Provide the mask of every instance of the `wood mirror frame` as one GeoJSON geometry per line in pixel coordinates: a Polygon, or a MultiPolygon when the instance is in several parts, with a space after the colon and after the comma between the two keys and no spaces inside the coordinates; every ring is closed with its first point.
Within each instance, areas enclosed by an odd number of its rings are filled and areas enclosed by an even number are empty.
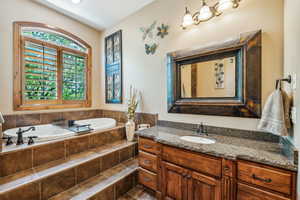
{"type": "Polygon", "coordinates": [[[257,31],[241,34],[237,37],[218,44],[207,46],[194,50],[187,50],[172,52],[167,54],[167,83],[168,89],[167,93],[168,111],[170,113],[176,113],[197,114],[208,115],[227,116],[240,117],[259,118],[261,115],[261,49],[262,31],[257,31]],[[236,79],[236,93],[235,97],[200,98],[181,98],[180,67],[183,63],[205,60],[212,58],[218,58],[230,53],[234,53],[238,57],[236,66],[237,70],[236,79]]]}

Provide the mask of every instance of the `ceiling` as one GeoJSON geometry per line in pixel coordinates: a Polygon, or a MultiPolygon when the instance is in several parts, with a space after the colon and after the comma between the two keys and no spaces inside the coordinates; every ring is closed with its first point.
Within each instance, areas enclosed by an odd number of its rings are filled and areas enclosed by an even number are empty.
{"type": "Polygon", "coordinates": [[[99,30],[103,30],[112,26],[115,25],[128,16],[154,1],[155,0],[108,0],[110,1],[104,0],[82,0],[82,2],[78,4],[73,4],[71,0],[31,0],[33,1],[42,4],[79,21],[85,24],[93,27],[99,30]]]}

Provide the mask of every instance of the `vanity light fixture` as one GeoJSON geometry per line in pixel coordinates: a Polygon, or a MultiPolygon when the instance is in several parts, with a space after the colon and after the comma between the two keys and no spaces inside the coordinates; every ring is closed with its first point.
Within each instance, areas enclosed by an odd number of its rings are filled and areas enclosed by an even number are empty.
{"type": "Polygon", "coordinates": [[[193,23],[193,18],[190,12],[186,6],[186,11],[184,17],[183,16],[183,21],[182,26],[185,27],[186,27],[193,24],[194,22],[193,23]]]}
{"type": "Polygon", "coordinates": [[[218,0],[213,6],[209,6],[206,2],[206,0],[202,0],[202,7],[199,9],[200,10],[192,15],[186,6],[185,10],[186,9],[185,13],[181,27],[184,29],[193,24],[196,25],[209,20],[216,16],[220,16],[224,11],[229,9],[232,8],[237,8],[242,0],[218,0]]]}
{"type": "Polygon", "coordinates": [[[209,7],[206,3],[205,0],[203,0],[203,3],[201,8],[198,14],[197,15],[197,20],[200,21],[206,21],[210,19],[214,16],[213,8],[209,7]]]}
{"type": "Polygon", "coordinates": [[[72,3],[77,4],[81,3],[81,0],[72,0],[72,3]]]}

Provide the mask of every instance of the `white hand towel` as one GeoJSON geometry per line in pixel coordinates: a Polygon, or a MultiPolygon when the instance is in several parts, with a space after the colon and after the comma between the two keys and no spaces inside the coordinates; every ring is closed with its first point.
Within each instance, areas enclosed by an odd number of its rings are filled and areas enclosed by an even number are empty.
{"type": "Polygon", "coordinates": [[[289,116],[290,104],[291,102],[289,96],[283,91],[279,89],[276,89],[268,98],[265,104],[260,122],[259,121],[258,128],[260,130],[270,132],[277,135],[286,136],[288,135],[288,130],[291,126],[290,118],[289,116]]]}

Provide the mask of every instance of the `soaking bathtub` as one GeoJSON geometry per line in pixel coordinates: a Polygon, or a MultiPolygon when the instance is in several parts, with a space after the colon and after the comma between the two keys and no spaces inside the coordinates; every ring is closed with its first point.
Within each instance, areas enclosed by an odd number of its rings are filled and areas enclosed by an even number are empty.
{"type": "MultiPolygon", "coordinates": [[[[50,124],[46,124],[44,125],[38,125],[33,127],[35,127],[35,131],[30,131],[23,134],[24,143],[27,143],[28,139],[28,137],[33,136],[37,136],[37,138],[33,140],[36,142],[42,142],[65,138],[76,135],[76,133],[67,129],[56,125],[50,124]]],[[[109,118],[93,118],[91,119],[81,120],[75,121],[76,126],[77,125],[86,125],[90,124],[90,128],[94,131],[100,131],[106,129],[112,128],[116,126],[116,120],[109,118]]],[[[16,134],[19,128],[23,130],[27,129],[32,126],[27,126],[25,127],[21,127],[10,129],[4,131],[4,136],[12,136],[12,139],[15,143],[17,139],[17,134],[16,134]]]]}

